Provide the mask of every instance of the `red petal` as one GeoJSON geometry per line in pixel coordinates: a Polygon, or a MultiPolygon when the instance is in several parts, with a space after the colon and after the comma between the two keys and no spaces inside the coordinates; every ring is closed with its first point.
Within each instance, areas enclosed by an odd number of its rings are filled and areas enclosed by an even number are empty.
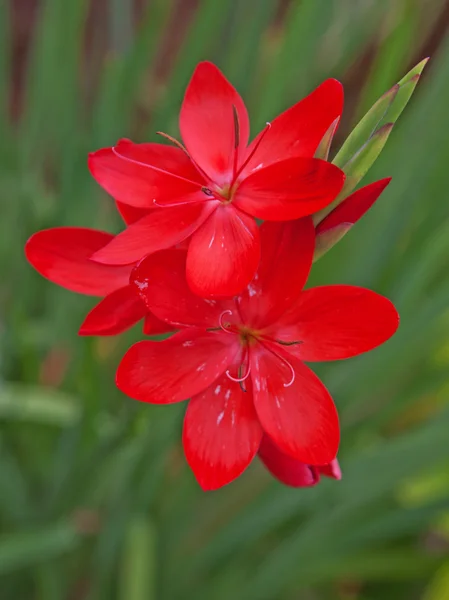
{"type": "Polygon", "coordinates": [[[301,360],[314,362],[349,358],[371,350],[388,340],[396,332],[399,322],[398,313],[390,300],[372,291],[360,287],[345,285],[334,285],[313,288],[303,292],[294,307],[273,328],[276,339],[287,341],[299,341],[303,342],[290,348],[301,360]]]}
{"type": "Polygon", "coordinates": [[[347,223],[354,224],[368,211],[378,198],[382,192],[390,182],[392,178],[386,178],[363,187],[352,194],[331,212],[317,227],[317,234],[330,230],[342,224],[347,223]]]}
{"type": "Polygon", "coordinates": [[[187,259],[187,280],[192,290],[198,295],[211,297],[216,296],[232,296],[240,292],[252,279],[258,266],[260,257],[260,248],[259,229],[254,219],[237,210],[231,206],[220,206],[195,233],[192,237],[189,245],[187,259]]]}
{"type": "Polygon", "coordinates": [[[267,344],[267,348],[278,353],[277,357],[262,346],[251,348],[251,374],[253,383],[255,407],[264,431],[269,435],[281,451],[302,462],[314,465],[324,465],[334,459],[337,453],[339,441],[339,428],[337,411],[329,393],[315,374],[295,357],[283,352],[284,362],[278,357],[283,350],[279,345],[267,344]],[[291,364],[294,375],[292,384],[292,371],[287,365],[285,361],[291,364]]]}
{"type": "Polygon", "coordinates": [[[261,245],[261,261],[255,277],[241,295],[239,304],[242,313],[245,317],[245,322],[255,328],[259,328],[273,322],[286,312],[298,297],[307,280],[312,263],[314,250],[315,232],[312,220],[308,216],[302,219],[283,223],[266,222],[260,227],[261,245]]]}
{"type": "Polygon", "coordinates": [[[139,220],[144,216],[148,214],[150,209],[146,209],[138,208],[120,202],[116,202],[117,208],[125,223],[125,224],[129,225],[139,220]]]}
{"type": "Polygon", "coordinates": [[[216,66],[208,62],[202,62],[197,67],[186,91],[180,114],[180,131],[185,144],[194,161],[200,166],[215,183],[222,185],[231,174],[236,140],[235,139],[234,106],[238,116],[239,142],[240,148],[245,148],[249,137],[249,121],[247,111],[242,99],[234,88],[227,80],[216,66]]]}
{"type": "Polygon", "coordinates": [[[158,404],[177,402],[186,399],[203,391],[226,370],[240,350],[237,337],[220,332],[208,332],[194,328],[188,328],[163,341],[142,341],[131,347],[125,355],[118,368],[116,378],[117,386],[126,394],[136,400],[158,404]]]}
{"type": "Polygon", "coordinates": [[[335,459],[328,464],[329,465],[319,466],[318,469],[319,473],[326,476],[337,480],[341,480],[342,475],[339,463],[337,459],[335,459]]]}
{"type": "Polygon", "coordinates": [[[319,480],[319,476],[316,468],[294,459],[281,451],[272,441],[267,435],[264,435],[259,450],[258,455],[265,466],[273,476],[286,485],[293,487],[309,487],[315,485],[319,480]]]}
{"type": "Polygon", "coordinates": [[[128,285],[109,294],[98,304],[89,313],[80,328],[79,335],[115,335],[121,333],[132,326],[144,317],[147,312],[145,305],[137,295],[132,287],[128,285]]]}
{"type": "Polygon", "coordinates": [[[106,246],[91,256],[93,260],[100,263],[120,265],[134,263],[146,255],[175,245],[192,234],[207,217],[214,208],[209,204],[205,205],[196,203],[191,205],[161,208],[152,210],[147,216],[132,224],[119,234],[106,246]]]}
{"type": "MultiPolygon", "coordinates": [[[[329,79],[324,82],[305,98],[284,112],[272,121],[270,129],[266,133],[262,142],[245,170],[247,172],[261,164],[265,166],[284,159],[294,156],[312,157],[316,150],[321,140],[334,120],[341,116],[343,108],[343,88],[340,82],[334,79],[329,79]]],[[[259,139],[260,133],[248,148],[248,154],[252,152],[259,139]]]]}
{"type": "Polygon", "coordinates": [[[143,333],[146,335],[158,335],[176,331],[176,328],[165,322],[160,320],[156,316],[151,313],[147,312],[145,317],[143,329],[143,333]]]}
{"type": "Polygon", "coordinates": [[[313,214],[333,201],[340,191],[344,183],[345,175],[338,167],[320,159],[308,158],[290,158],[252,172],[247,178],[243,180],[237,189],[233,203],[249,214],[261,219],[280,221],[294,219],[313,214]]]}
{"type": "Polygon", "coordinates": [[[43,230],[33,235],[27,242],[25,248],[26,257],[33,267],[43,276],[55,283],[74,292],[96,296],[104,296],[115,290],[128,284],[130,267],[115,267],[96,264],[89,260],[92,254],[109,243],[114,237],[110,234],[92,229],[72,227],[62,227],[51,229],[43,230]]]}
{"type": "Polygon", "coordinates": [[[255,411],[251,394],[243,392],[239,385],[224,375],[202,393],[192,398],[188,406],[184,422],[183,441],[186,458],[203,490],[214,490],[227,484],[239,476],[248,466],[257,452],[262,435],[262,430],[255,411]]]}
{"type": "Polygon", "coordinates": [[[173,249],[160,252],[147,257],[138,264],[131,274],[130,281],[135,287],[137,292],[145,303],[150,311],[163,320],[181,326],[218,327],[220,315],[234,306],[231,300],[227,301],[201,298],[192,292],[187,284],[186,277],[186,251],[173,249]]]}
{"type": "Polygon", "coordinates": [[[187,197],[192,194],[198,194],[201,186],[201,181],[196,170],[189,159],[181,149],[161,144],[134,144],[128,140],[121,140],[115,147],[116,154],[112,148],[104,148],[89,155],[88,164],[91,173],[98,183],[117,201],[140,208],[154,208],[154,200],[160,202],[187,197]]]}

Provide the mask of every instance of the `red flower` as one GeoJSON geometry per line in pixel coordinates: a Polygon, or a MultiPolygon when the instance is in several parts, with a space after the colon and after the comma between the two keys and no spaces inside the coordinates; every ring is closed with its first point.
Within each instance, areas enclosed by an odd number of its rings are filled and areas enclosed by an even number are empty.
{"type": "MultiPolygon", "coordinates": [[[[317,224],[316,231],[316,239],[315,260],[325,253],[343,237],[352,227],[373,205],[390,182],[392,178],[386,178],[374,182],[363,187],[354,192],[335,208],[321,221],[317,224]]],[[[316,223],[317,221],[317,214],[314,217],[316,223]]]]}
{"type": "Polygon", "coordinates": [[[320,466],[316,466],[305,464],[280,451],[280,450],[267,435],[263,435],[261,443],[257,454],[271,474],[284,484],[293,487],[310,487],[316,485],[320,480],[320,476],[323,475],[339,480],[341,479],[341,471],[337,458],[326,465],[320,466]]]}
{"type": "Polygon", "coordinates": [[[276,118],[247,146],[249,138],[249,120],[242,98],[213,64],[205,62],[198,66],[187,89],[180,114],[180,129],[185,146],[175,147],[159,144],[135,144],[128,140],[121,140],[115,147],[100,150],[90,156],[89,167],[94,177],[117,201],[139,208],[152,210],[117,236],[106,246],[93,255],[95,261],[106,264],[130,264],[153,252],[171,247],[191,236],[186,263],[187,280],[192,290],[202,296],[229,296],[240,292],[253,279],[260,257],[259,231],[254,218],[281,221],[295,219],[314,213],[329,204],[341,190],[345,174],[333,164],[312,157],[329,125],[342,113],[343,97],[341,84],[330,78],[307,97],[276,118]]]}
{"type": "Polygon", "coordinates": [[[261,226],[262,252],[260,265],[254,279],[240,295],[232,299],[214,300],[200,298],[190,291],[185,278],[186,251],[170,250],[147,257],[136,267],[131,277],[150,310],[159,318],[184,329],[162,342],[143,341],[130,348],[118,368],[117,385],[124,393],[137,400],[154,403],[171,403],[191,398],[185,417],[183,438],[186,457],[203,489],[215,489],[231,481],[245,469],[258,451],[265,432],[282,453],[305,464],[326,465],[335,459],[339,442],[339,429],[337,412],[329,393],[317,377],[304,363],[348,358],[370,350],[386,341],[398,327],[398,314],[389,300],[369,290],[346,285],[325,286],[302,291],[312,263],[315,234],[311,218],[286,223],[265,223],[261,226]]]}
{"type": "Polygon", "coordinates": [[[86,228],[62,227],[37,232],[29,239],[25,248],[26,257],[35,269],[43,276],[66,289],[83,294],[104,297],[87,316],[79,331],[80,335],[114,335],[120,333],[145,317],[144,334],[155,334],[170,331],[172,328],[152,315],[136,292],[135,287],[129,284],[129,277],[134,265],[120,266],[101,265],[90,260],[91,255],[110,242],[113,236],[104,232],[86,228]]]}

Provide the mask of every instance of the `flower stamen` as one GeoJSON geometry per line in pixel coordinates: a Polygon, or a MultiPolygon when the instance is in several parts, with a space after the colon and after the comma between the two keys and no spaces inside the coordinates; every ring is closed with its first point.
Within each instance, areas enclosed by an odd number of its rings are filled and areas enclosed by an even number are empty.
{"type": "Polygon", "coordinates": [[[169,176],[183,181],[192,185],[196,186],[201,189],[202,183],[194,181],[160,168],[128,157],[122,154],[118,151],[116,147],[112,147],[112,151],[117,157],[130,163],[162,173],[169,176]]]}
{"type": "Polygon", "coordinates": [[[254,156],[267,132],[271,129],[271,123],[267,122],[264,130],[260,133],[259,138],[255,144],[254,148],[235,174],[234,174],[232,182],[230,187],[233,188],[234,184],[238,177],[249,162],[254,156]]]}
{"type": "MultiPolygon", "coordinates": [[[[229,369],[226,372],[226,376],[231,380],[239,383],[243,382],[249,377],[251,370],[251,368],[249,364],[248,364],[247,368],[247,372],[243,376],[235,377],[231,375],[229,369]]],[[[239,369],[240,372],[242,368],[242,365],[239,369]]]]}
{"type": "Polygon", "coordinates": [[[302,341],[296,341],[286,342],[288,341],[275,340],[275,342],[283,346],[292,346],[301,344],[305,343],[302,341]]]}
{"type": "Polygon", "coordinates": [[[233,314],[231,310],[226,310],[221,313],[221,314],[219,318],[219,325],[222,330],[226,333],[233,334],[233,332],[229,330],[229,329],[231,325],[229,322],[225,323],[223,322],[223,318],[225,314],[233,315],[231,314],[233,314]]]}
{"type": "Polygon", "coordinates": [[[289,382],[287,383],[283,383],[284,388],[285,387],[289,387],[294,383],[296,376],[294,369],[290,362],[281,355],[276,352],[271,348],[263,342],[260,339],[259,342],[264,348],[281,361],[284,365],[288,367],[291,373],[291,378],[289,382]]]}
{"type": "Polygon", "coordinates": [[[238,372],[239,372],[239,376],[235,377],[231,374],[229,368],[225,373],[230,380],[235,382],[239,384],[243,392],[247,391],[243,384],[248,378],[251,372],[251,367],[249,359],[249,351],[247,347],[242,351],[244,352],[238,372]],[[244,375],[242,375],[243,368],[246,362],[246,371],[244,375]]]}
{"type": "Polygon", "coordinates": [[[158,131],[157,134],[163,137],[172,143],[183,151],[191,161],[194,166],[202,177],[206,179],[206,180],[210,180],[210,177],[205,172],[193,159],[184,145],[175,138],[164,132],[158,131]]]}
{"type": "Polygon", "coordinates": [[[240,140],[240,126],[238,114],[235,104],[232,105],[233,110],[234,130],[234,143],[233,164],[233,168],[232,173],[233,177],[233,181],[235,180],[235,176],[237,171],[239,150],[240,140]]]}
{"type": "Polygon", "coordinates": [[[155,133],[166,139],[179,148],[187,155],[190,160],[192,158],[191,157],[187,150],[185,146],[175,138],[164,132],[158,131],[155,133]]]}
{"type": "Polygon", "coordinates": [[[163,208],[170,207],[174,207],[186,205],[201,204],[207,202],[209,202],[212,198],[208,197],[200,200],[195,199],[195,200],[181,202],[171,203],[158,203],[156,198],[152,199],[152,205],[153,203],[156,207],[163,208]]]}

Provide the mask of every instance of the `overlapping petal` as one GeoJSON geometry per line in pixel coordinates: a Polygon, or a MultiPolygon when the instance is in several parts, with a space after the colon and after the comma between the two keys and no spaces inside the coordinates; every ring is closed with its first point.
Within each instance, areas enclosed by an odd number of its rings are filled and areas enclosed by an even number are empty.
{"type": "Polygon", "coordinates": [[[209,204],[194,204],[176,207],[154,209],[147,215],[129,226],[122,232],[116,236],[104,247],[92,255],[92,260],[104,264],[113,264],[117,265],[130,264],[138,261],[146,255],[175,245],[191,235],[204,221],[214,208],[209,204]]]}
{"type": "Polygon", "coordinates": [[[280,450],[295,459],[307,464],[316,465],[327,464],[336,457],[339,441],[339,426],[336,408],[328,391],[314,373],[298,359],[286,353],[280,361],[279,345],[267,344],[266,347],[258,346],[251,349],[251,374],[253,385],[255,407],[263,428],[280,450]]]}
{"type": "Polygon", "coordinates": [[[125,394],[139,401],[162,404],[181,401],[200,393],[210,385],[223,373],[233,361],[240,349],[238,342],[235,337],[222,332],[206,332],[200,329],[190,328],[176,334],[169,338],[160,342],[152,341],[142,341],[131,347],[125,355],[118,368],[116,378],[117,385],[125,394]]]}
{"type": "Polygon", "coordinates": [[[120,202],[116,202],[117,209],[126,225],[129,225],[139,220],[143,217],[147,215],[151,209],[137,208],[128,204],[125,204],[120,202]]]}
{"type": "Polygon", "coordinates": [[[347,285],[332,285],[313,288],[303,292],[295,305],[273,328],[273,335],[278,339],[286,341],[298,341],[302,343],[290,348],[300,359],[306,361],[325,361],[349,358],[371,350],[388,340],[395,332],[399,324],[399,316],[392,302],[383,296],[365,288],[347,285]]]}
{"type": "Polygon", "coordinates": [[[286,485],[293,487],[309,487],[315,485],[318,481],[315,470],[308,465],[295,459],[281,451],[265,433],[262,439],[258,453],[260,459],[273,476],[286,485]]]}
{"type": "Polygon", "coordinates": [[[254,219],[230,205],[218,207],[215,211],[193,235],[189,245],[187,257],[187,280],[191,288],[196,294],[207,297],[230,296],[237,294],[250,282],[256,271],[260,258],[260,242],[259,229],[254,219]]]}
{"type": "Polygon", "coordinates": [[[79,335],[116,335],[121,333],[132,326],[143,318],[146,314],[147,310],[144,304],[130,285],[124,287],[116,290],[108,295],[90,311],[80,328],[79,335]]]}
{"type": "Polygon", "coordinates": [[[284,484],[293,487],[309,487],[317,484],[320,480],[320,475],[324,475],[336,479],[341,479],[341,472],[337,458],[327,465],[319,466],[314,466],[308,465],[294,459],[281,451],[266,434],[264,435],[258,452],[258,456],[272,475],[284,484]]]}
{"type": "Polygon", "coordinates": [[[328,477],[338,480],[342,478],[341,468],[337,459],[335,459],[328,464],[320,466],[318,467],[319,473],[328,477]]]}
{"type": "Polygon", "coordinates": [[[298,297],[307,280],[311,268],[314,249],[315,232],[311,217],[306,217],[302,219],[282,223],[274,222],[264,222],[260,228],[261,244],[261,260],[255,277],[241,295],[239,299],[239,306],[246,323],[257,329],[272,323],[288,310],[292,304],[298,297]]]}
{"type": "Polygon", "coordinates": [[[130,267],[115,267],[97,264],[90,260],[91,255],[109,243],[113,239],[112,235],[104,232],[86,228],[70,227],[61,227],[39,231],[28,240],[25,247],[25,253],[28,260],[39,273],[51,281],[69,290],[79,293],[96,296],[104,296],[128,284],[130,267]]]}
{"type": "Polygon", "coordinates": [[[186,202],[193,195],[197,194],[201,187],[201,178],[189,159],[181,149],[162,144],[135,144],[128,140],[120,140],[114,148],[107,148],[101,149],[89,155],[88,164],[91,173],[98,183],[117,201],[139,208],[151,208],[155,205],[154,201],[162,203],[182,198],[186,202]]]}
{"type": "MultiPolygon", "coordinates": [[[[275,162],[295,156],[313,157],[316,150],[321,140],[332,123],[343,113],[343,88],[340,82],[334,79],[327,79],[309,95],[274,119],[269,130],[264,136],[263,140],[244,172],[248,172],[259,165],[267,166],[275,162]]],[[[259,139],[259,135],[249,147],[248,154],[252,152],[259,139]]]]}
{"type": "Polygon", "coordinates": [[[173,326],[168,323],[157,318],[153,313],[147,312],[144,320],[143,331],[144,335],[158,335],[172,332],[177,330],[177,327],[173,326]]]}
{"type": "Polygon", "coordinates": [[[208,62],[202,62],[197,66],[186,91],[180,114],[180,129],[183,140],[189,153],[193,159],[207,174],[216,183],[221,184],[225,182],[225,177],[231,175],[236,142],[243,150],[247,143],[249,135],[249,121],[246,108],[239,94],[227,80],[216,66],[208,62]],[[235,114],[237,115],[238,127],[235,126],[235,114]]]}
{"type": "Polygon", "coordinates": [[[220,316],[226,311],[234,307],[233,300],[205,299],[193,293],[186,282],[186,260],[187,254],[186,250],[170,249],[148,256],[137,265],[131,274],[130,281],[150,311],[161,319],[179,326],[218,327],[220,316]]]}
{"type": "Polygon", "coordinates": [[[241,182],[235,194],[234,204],[249,214],[261,219],[280,221],[300,218],[309,215],[323,208],[333,201],[343,187],[345,175],[338,167],[320,159],[311,158],[293,157],[254,171],[241,182]]]}
{"type": "Polygon", "coordinates": [[[252,395],[243,391],[238,384],[223,375],[204,391],[193,398],[189,403],[184,420],[183,441],[186,458],[203,490],[214,490],[230,482],[242,473],[254,457],[259,447],[262,431],[252,400],[252,395]]]}

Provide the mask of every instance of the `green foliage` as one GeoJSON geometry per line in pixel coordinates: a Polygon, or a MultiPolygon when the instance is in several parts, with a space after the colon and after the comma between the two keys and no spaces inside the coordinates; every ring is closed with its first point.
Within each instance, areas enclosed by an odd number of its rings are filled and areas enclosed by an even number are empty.
{"type": "Polygon", "coordinates": [[[0,244],[0,380],[0,593],[2,600],[114,600],[246,599],[389,600],[443,600],[448,588],[447,562],[449,487],[448,405],[449,207],[448,199],[449,47],[447,40],[438,47],[398,124],[390,131],[412,94],[424,66],[419,60],[445,5],[442,0],[400,1],[309,0],[286,2],[271,0],[146,1],[134,32],[131,3],[41,0],[30,30],[26,69],[20,78],[10,22],[19,2],[0,3],[0,87],[16,93],[0,95],[0,187],[2,210],[0,244]],[[37,275],[23,259],[23,246],[30,233],[45,227],[72,224],[118,230],[120,224],[112,202],[93,183],[86,168],[86,153],[121,137],[152,140],[157,129],[174,135],[184,88],[197,61],[211,59],[224,69],[247,100],[254,130],[331,75],[347,84],[347,110],[332,145],[333,160],[348,172],[346,195],[361,181],[370,165],[369,180],[392,175],[393,181],[374,207],[313,269],[311,284],[342,282],[368,286],[393,298],[402,316],[399,332],[389,343],[367,356],[337,364],[315,366],[338,404],[343,432],[341,448],[342,482],[324,481],[309,491],[287,489],[273,481],[258,463],[253,464],[240,480],[216,493],[202,494],[183,460],[180,438],[184,406],[145,406],[123,397],[114,387],[114,370],[125,349],[143,334],[138,328],[116,340],[77,338],[78,325],[93,302],[54,286],[37,275]],[[405,490],[431,471],[439,485],[411,500],[405,490]],[[356,122],[369,111],[338,152],[356,122]]]}

